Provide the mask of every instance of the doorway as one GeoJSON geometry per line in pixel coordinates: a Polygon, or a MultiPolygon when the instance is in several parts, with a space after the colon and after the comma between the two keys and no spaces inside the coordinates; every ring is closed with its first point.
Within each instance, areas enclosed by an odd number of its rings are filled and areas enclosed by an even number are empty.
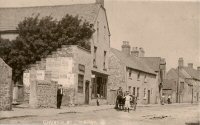
{"type": "Polygon", "coordinates": [[[89,86],[90,82],[87,80],[85,83],[85,104],[89,104],[89,86]]]}
{"type": "Polygon", "coordinates": [[[150,104],[150,94],[151,94],[149,89],[148,92],[148,104],[150,104]]]}

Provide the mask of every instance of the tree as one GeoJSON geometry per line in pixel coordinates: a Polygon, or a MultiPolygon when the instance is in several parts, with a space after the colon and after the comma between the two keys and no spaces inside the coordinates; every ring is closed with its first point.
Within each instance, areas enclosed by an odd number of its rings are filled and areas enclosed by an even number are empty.
{"type": "Polygon", "coordinates": [[[78,16],[75,17],[68,15],[65,16],[59,21],[54,20],[51,16],[47,16],[40,19],[38,14],[38,16],[25,18],[23,21],[18,24],[17,30],[19,35],[16,39],[12,41],[0,39],[0,57],[2,57],[8,65],[12,67],[13,71],[13,79],[15,84],[18,81],[22,81],[23,71],[25,71],[30,65],[35,63],[50,54],[50,53],[63,45],[79,45],[87,49],[90,49],[90,44],[88,41],[91,37],[94,31],[93,26],[86,21],[83,21],[78,18],[78,16]]]}

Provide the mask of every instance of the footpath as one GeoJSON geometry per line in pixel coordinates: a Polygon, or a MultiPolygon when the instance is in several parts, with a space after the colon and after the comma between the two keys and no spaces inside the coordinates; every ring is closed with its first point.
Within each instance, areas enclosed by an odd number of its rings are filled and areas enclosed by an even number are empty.
{"type": "MultiPolygon", "coordinates": [[[[98,111],[105,110],[114,109],[114,105],[104,105],[96,106],[86,105],[70,107],[61,107],[61,109],[51,108],[43,108],[33,109],[28,107],[28,105],[20,105],[13,108],[12,111],[0,111],[0,120],[13,118],[24,117],[31,117],[48,116],[52,116],[60,114],[73,113],[82,113],[87,112],[98,111]]],[[[139,105],[136,106],[139,108],[146,107],[163,106],[178,105],[176,106],[185,105],[189,105],[187,104],[182,103],[180,104],[175,103],[173,104],[167,104],[163,105],[157,104],[139,105]]]]}

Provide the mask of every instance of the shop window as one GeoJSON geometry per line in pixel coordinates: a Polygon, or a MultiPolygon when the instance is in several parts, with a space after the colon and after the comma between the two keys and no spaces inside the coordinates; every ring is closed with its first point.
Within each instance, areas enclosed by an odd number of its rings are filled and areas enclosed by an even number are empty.
{"type": "Polygon", "coordinates": [[[84,75],[79,74],[78,77],[78,93],[83,93],[83,89],[84,79],[84,75]]]}
{"type": "Polygon", "coordinates": [[[107,92],[107,78],[101,77],[97,77],[93,79],[92,90],[92,98],[97,98],[97,96],[101,98],[106,98],[107,92]]]}

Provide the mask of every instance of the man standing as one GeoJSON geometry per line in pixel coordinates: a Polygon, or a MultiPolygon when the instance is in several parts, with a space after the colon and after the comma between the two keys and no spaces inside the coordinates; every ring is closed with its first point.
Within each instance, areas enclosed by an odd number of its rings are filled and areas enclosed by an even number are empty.
{"type": "Polygon", "coordinates": [[[123,95],[123,92],[122,87],[119,87],[118,91],[117,89],[117,95],[116,100],[115,109],[118,109],[119,108],[119,104],[121,99],[123,95]]]}
{"type": "Polygon", "coordinates": [[[63,90],[62,85],[60,85],[58,86],[57,95],[57,107],[59,110],[62,102],[63,90]]]}

